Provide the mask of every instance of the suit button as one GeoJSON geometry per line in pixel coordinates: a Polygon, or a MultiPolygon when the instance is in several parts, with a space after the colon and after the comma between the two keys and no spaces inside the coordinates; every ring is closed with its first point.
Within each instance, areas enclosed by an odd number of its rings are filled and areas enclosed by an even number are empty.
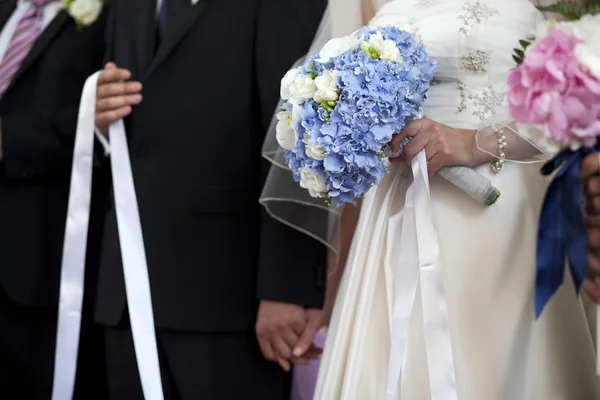
{"type": "Polygon", "coordinates": [[[140,146],[138,149],[137,154],[138,158],[143,158],[147,156],[148,154],[148,148],[145,146],[140,146]]]}

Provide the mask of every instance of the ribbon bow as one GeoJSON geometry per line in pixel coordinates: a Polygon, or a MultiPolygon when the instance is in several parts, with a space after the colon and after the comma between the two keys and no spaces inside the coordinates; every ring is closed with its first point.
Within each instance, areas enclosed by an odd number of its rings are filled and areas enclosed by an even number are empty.
{"type": "Polygon", "coordinates": [[[587,241],[582,206],[583,197],[580,185],[580,175],[582,159],[593,150],[583,149],[577,151],[564,150],[543,166],[542,175],[547,176],[559,169],[549,187],[544,200],[539,223],[536,262],[537,273],[536,280],[535,305],[536,318],[540,316],[545,306],[563,282],[565,262],[568,259],[569,269],[578,292],[588,272],[587,253],[587,241]]]}

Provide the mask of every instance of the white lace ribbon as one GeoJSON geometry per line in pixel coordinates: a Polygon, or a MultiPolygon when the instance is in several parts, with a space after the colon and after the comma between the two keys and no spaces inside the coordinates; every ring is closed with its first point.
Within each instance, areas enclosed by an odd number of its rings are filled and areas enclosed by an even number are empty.
{"type": "MultiPolygon", "coordinates": [[[[52,400],[69,400],[73,398],[84,290],[85,262],[91,199],[94,139],[94,123],[95,101],[98,72],[86,80],[82,96],[77,127],[62,264],[53,390],[52,400]]],[[[127,298],[134,345],[144,398],[148,400],[164,400],[156,339],[147,264],[139,214],[124,125],[122,120],[111,125],[109,130],[113,187],[120,245],[121,249],[127,298]]]]}
{"type": "Polygon", "coordinates": [[[391,347],[387,383],[387,400],[397,399],[398,384],[406,357],[406,345],[415,298],[420,283],[425,340],[431,395],[431,400],[456,400],[457,396],[454,365],[446,300],[444,295],[439,243],[434,222],[425,152],[421,151],[411,162],[414,181],[409,187],[406,195],[399,252],[400,256],[395,273],[394,301],[392,317],[391,338],[391,347]]]}

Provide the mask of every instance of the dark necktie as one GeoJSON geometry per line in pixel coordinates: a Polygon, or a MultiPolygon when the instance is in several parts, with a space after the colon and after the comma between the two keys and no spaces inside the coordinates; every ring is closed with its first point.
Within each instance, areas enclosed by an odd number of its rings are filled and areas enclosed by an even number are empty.
{"type": "Polygon", "coordinates": [[[162,0],[161,6],[159,10],[157,32],[157,49],[166,37],[169,20],[170,15],[172,15],[171,11],[173,0],[162,0]]]}

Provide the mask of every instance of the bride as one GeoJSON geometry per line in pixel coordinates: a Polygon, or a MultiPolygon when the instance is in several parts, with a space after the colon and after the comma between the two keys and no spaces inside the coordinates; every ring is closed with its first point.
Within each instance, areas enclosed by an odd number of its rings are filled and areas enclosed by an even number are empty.
{"type": "Polygon", "coordinates": [[[535,254],[538,213],[547,182],[539,173],[539,163],[498,163],[499,152],[505,151],[507,160],[531,156],[523,143],[511,137],[506,149],[498,149],[498,130],[485,123],[503,118],[506,73],[514,66],[511,56],[518,40],[527,37],[542,18],[529,0],[374,0],[374,5],[348,0],[330,1],[335,35],[349,34],[361,24],[359,17],[377,12],[369,25],[393,25],[413,33],[439,64],[425,109],[426,119],[414,122],[398,137],[413,136],[404,158],[397,161],[380,186],[369,193],[363,201],[328,332],[328,337],[315,396],[317,400],[374,400],[387,399],[414,400],[577,400],[598,399],[592,338],[581,301],[568,280],[536,321],[534,315],[535,254]],[[410,158],[425,148],[430,173],[446,165],[468,165],[487,178],[503,193],[497,204],[486,209],[439,177],[430,178],[430,205],[436,233],[426,251],[440,249],[434,265],[421,265],[416,297],[400,292],[404,272],[398,267],[407,256],[402,250],[407,215],[414,215],[414,204],[407,204],[410,177],[410,158]],[[398,341],[396,306],[411,305],[405,325],[406,346],[398,341]],[[398,369],[398,378],[390,369],[398,369]]]}

